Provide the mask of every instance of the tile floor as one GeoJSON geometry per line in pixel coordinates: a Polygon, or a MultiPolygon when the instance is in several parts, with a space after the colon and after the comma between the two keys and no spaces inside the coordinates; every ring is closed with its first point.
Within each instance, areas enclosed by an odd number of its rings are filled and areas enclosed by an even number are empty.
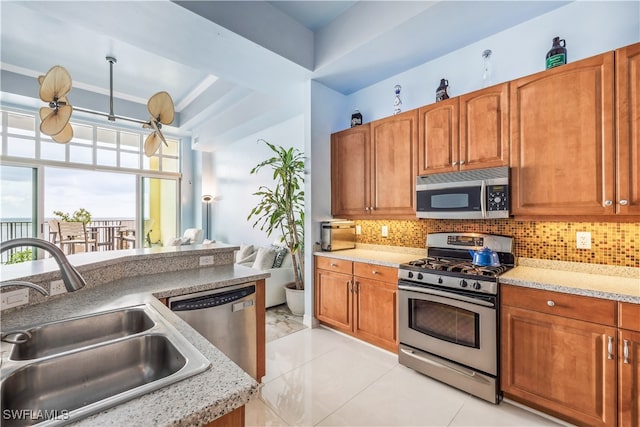
{"type": "Polygon", "coordinates": [[[496,406],[426,377],[397,363],[397,356],[320,326],[312,329],[307,328],[267,342],[267,372],[258,398],[251,401],[246,408],[246,426],[552,426],[558,424],[505,402],[496,406]]]}

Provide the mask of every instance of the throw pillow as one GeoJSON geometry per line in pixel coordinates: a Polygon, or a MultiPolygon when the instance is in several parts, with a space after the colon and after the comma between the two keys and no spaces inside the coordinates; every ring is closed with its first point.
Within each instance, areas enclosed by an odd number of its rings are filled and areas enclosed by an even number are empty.
{"type": "Polygon", "coordinates": [[[245,262],[247,262],[250,255],[254,253],[254,249],[253,245],[248,245],[242,244],[241,243],[240,248],[236,254],[236,263],[245,262]]]}
{"type": "Polygon", "coordinates": [[[288,250],[287,247],[277,246],[273,245],[272,248],[276,253],[276,255],[273,263],[272,268],[280,268],[285,258],[288,254],[288,250]]]}
{"type": "Polygon", "coordinates": [[[276,252],[271,248],[259,247],[257,253],[256,258],[252,266],[252,268],[260,270],[266,270],[272,267],[274,260],[276,256],[276,252]]]}

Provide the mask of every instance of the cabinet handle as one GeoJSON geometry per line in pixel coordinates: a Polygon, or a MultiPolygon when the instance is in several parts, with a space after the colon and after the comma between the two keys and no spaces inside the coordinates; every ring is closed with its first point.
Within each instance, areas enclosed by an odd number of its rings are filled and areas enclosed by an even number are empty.
{"type": "Polygon", "coordinates": [[[365,211],[369,212],[367,211],[369,211],[369,207],[365,207],[365,211]]]}
{"type": "Polygon", "coordinates": [[[360,282],[356,281],[354,287],[354,293],[359,293],[359,283],[360,282]]]}
{"type": "Polygon", "coordinates": [[[348,289],[349,292],[353,292],[353,284],[351,280],[349,280],[346,282],[348,289]]]}
{"type": "Polygon", "coordinates": [[[337,267],[337,264],[333,263],[330,263],[330,266],[333,267],[337,267]]]}
{"type": "Polygon", "coordinates": [[[460,165],[464,165],[465,164],[465,160],[461,160],[460,163],[460,165]]]}
{"type": "Polygon", "coordinates": [[[623,349],[624,357],[624,362],[622,363],[629,364],[629,344],[628,346],[629,341],[628,340],[624,340],[624,351],[623,349]]]}
{"type": "Polygon", "coordinates": [[[612,206],[613,203],[612,200],[606,200],[604,203],[605,206],[612,206]]]}
{"type": "Polygon", "coordinates": [[[374,270],[372,270],[372,274],[375,275],[380,274],[378,271],[374,270]]]}
{"type": "Polygon", "coordinates": [[[626,199],[623,199],[619,201],[619,203],[620,205],[625,206],[629,203],[628,202],[626,199]]]}
{"type": "Polygon", "coordinates": [[[555,302],[552,300],[548,300],[547,303],[548,306],[551,307],[555,306],[555,302]]]}
{"type": "Polygon", "coordinates": [[[457,164],[456,160],[455,162],[454,160],[452,163],[452,166],[456,166],[457,164]]]}
{"type": "Polygon", "coordinates": [[[607,344],[608,358],[610,360],[612,360],[614,355],[613,354],[613,338],[612,336],[608,336],[608,346],[607,344]]]}

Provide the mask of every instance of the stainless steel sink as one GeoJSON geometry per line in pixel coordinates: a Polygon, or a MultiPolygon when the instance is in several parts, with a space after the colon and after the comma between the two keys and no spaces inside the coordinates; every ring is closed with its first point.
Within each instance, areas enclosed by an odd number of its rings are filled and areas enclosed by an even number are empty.
{"type": "Polygon", "coordinates": [[[106,312],[69,320],[54,322],[28,329],[31,337],[28,341],[14,346],[10,356],[11,360],[26,360],[35,359],[111,340],[145,331],[153,327],[155,323],[145,311],[144,306],[106,312]]]}
{"type": "Polygon", "coordinates": [[[29,329],[32,335],[27,344],[0,343],[2,354],[2,369],[0,373],[0,406],[3,426],[23,426],[37,424],[41,426],[62,425],[127,401],[204,371],[211,363],[151,305],[147,304],[50,323],[29,329]],[[79,333],[79,343],[73,343],[73,333],[79,333]],[[99,331],[104,327],[105,331],[102,336],[99,331]]]}

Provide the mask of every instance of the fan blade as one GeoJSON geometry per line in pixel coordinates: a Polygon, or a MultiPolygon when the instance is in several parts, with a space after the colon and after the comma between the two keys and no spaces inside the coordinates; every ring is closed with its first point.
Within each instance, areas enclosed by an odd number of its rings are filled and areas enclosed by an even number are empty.
{"type": "Polygon", "coordinates": [[[168,147],[168,145],[165,138],[160,129],[156,121],[152,119],[152,120],[147,124],[151,126],[148,126],[154,129],[154,133],[156,133],[160,138],[166,147],[168,147]]]}
{"type": "Polygon", "coordinates": [[[40,126],[41,132],[49,136],[56,135],[62,132],[65,127],[68,123],[70,119],[72,111],[72,107],[70,105],[60,106],[57,110],[53,110],[52,109],[53,113],[48,115],[42,122],[40,126]]]}
{"type": "Polygon", "coordinates": [[[155,94],[150,98],[147,104],[149,113],[151,114],[152,118],[167,126],[173,122],[175,114],[173,102],[170,95],[167,92],[163,91],[155,94]]]}
{"type": "Polygon", "coordinates": [[[53,136],[52,139],[56,142],[64,144],[68,143],[73,137],[73,129],[70,123],[67,123],[63,130],[58,134],[53,136]]]}
{"type": "Polygon", "coordinates": [[[50,102],[65,95],[70,92],[72,83],[71,77],[67,70],[60,66],[53,66],[47,73],[41,83],[39,94],[41,100],[45,102],[50,102]]]}
{"type": "Polygon", "coordinates": [[[43,82],[45,77],[44,75],[39,75],[37,79],[40,86],[41,86],[43,82]]]}
{"type": "Polygon", "coordinates": [[[152,132],[145,140],[144,148],[144,152],[147,157],[151,157],[155,154],[158,149],[160,145],[161,141],[158,137],[156,132],[152,132]]]}
{"type": "Polygon", "coordinates": [[[39,115],[42,123],[46,118],[48,116],[54,113],[54,110],[50,108],[46,107],[41,107],[39,111],[39,115]]]}

